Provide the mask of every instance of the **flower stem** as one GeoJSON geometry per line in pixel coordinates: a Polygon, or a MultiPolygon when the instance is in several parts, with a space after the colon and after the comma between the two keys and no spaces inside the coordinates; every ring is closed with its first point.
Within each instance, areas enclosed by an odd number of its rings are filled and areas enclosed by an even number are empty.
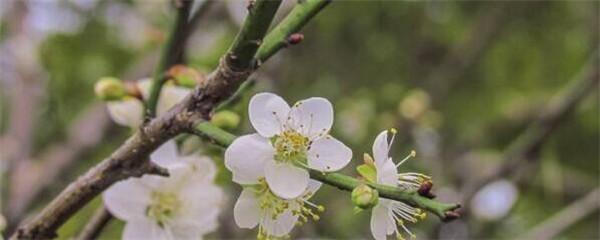
{"type": "MultiPolygon", "coordinates": [[[[412,206],[424,209],[438,216],[443,220],[451,220],[457,216],[451,213],[461,206],[458,204],[451,204],[443,203],[421,196],[415,191],[410,191],[395,187],[378,184],[366,183],[370,186],[378,191],[380,196],[388,199],[400,201],[408,204],[412,206]]],[[[311,178],[346,191],[351,191],[363,182],[353,177],[337,173],[324,173],[314,170],[309,170],[311,178]]],[[[207,122],[203,122],[195,126],[193,134],[208,139],[214,143],[224,147],[228,146],[235,140],[236,136],[213,125],[207,122]]]]}
{"type": "Polygon", "coordinates": [[[256,52],[261,44],[270,24],[262,24],[265,23],[271,23],[274,16],[281,3],[281,0],[260,0],[258,1],[251,1],[247,8],[248,8],[248,15],[245,20],[242,27],[229,51],[228,59],[227,59],[231,67],[235,69],[244,69],[253,66],[254,62],[252,60],[256,52]]]}
{"type": "Polygon", "coordinates": [[[156,112],[156,108],[161,89],[165,81],[165,73],[168,69],[168,68],[177,63],[177,59],[182,53],[185,44],[185,40],[189,34],[187,34],[188,30],[188,22],[189,14],[194,0],[182,0],[180,1],[176,1],[175,7],[177,8],[177,14],[170,31],[167,41],[163,47],[159,62],[154,71],[152,82],[150,90],[150,95],[146,107],[146,116],[151,118],[155,116],[156,112]]]}

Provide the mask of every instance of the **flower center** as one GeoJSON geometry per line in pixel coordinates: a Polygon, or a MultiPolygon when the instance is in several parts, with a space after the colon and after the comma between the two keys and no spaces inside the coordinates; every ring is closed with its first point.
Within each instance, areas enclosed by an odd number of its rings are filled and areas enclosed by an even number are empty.
{"type": "MultiPolygon", "coordinates": [[[[299,220],[297,224],[301,225],[307,222],[310,217],[315,221],[320,219],[318,213],[322,212],[325,210],[323,206],[312,203],[307,200],[315,193],[311,192],[307,192],[301,196],[294,199],[283,199],[278,197],[271,192],[264,178],[261,178],[258,184],[254,186],[258,201],[259,206],[263,213],[263,218],[269,217],[275,220],[283,213],[288,210],[295,216],[298,216],[299,220]]],[[[273,237],[261,226],[259,226],[258,239],[269,239],[273,237]]]]}
{"type": "Polygon", "coordinates": [[[299,133],[293,130],[287,130],[280,134],[276,136],[272,139],[272,143],[276,151],[275,156],[275,160],[279,162],[296,163],[301,165],[305,165],[306,161],[306,153],[310,144],[310,140],[306,137],[299,133]]]}
{"type": "Polygon", "coordinates": [[[165,223],[180,209],[181,203],[176,194],[168,192],[151,192],[151,201],[150,205],[146,209],[146,215],[151,219],[155,220],[160,227],[164,227],[165,223]]]}

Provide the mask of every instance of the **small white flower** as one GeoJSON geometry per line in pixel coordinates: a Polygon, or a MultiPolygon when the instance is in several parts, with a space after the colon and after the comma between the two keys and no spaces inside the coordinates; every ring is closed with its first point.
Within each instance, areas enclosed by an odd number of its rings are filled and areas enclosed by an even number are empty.
{"type": "Polygon", "coordinates": [[[309,180],[308,186],[299,197],[292,199],[284,199],[277,196],[269,189],[264,178],[260,178],[257,182],[253,184],[245,185],[234,207],[234,219],[238,227],[252,229],[258,225],[258,239],[269,239],[288,236],[295,225],[300,225],[307,222],[310,217],[316,221],[319,219],[318,213],[324,211],[324,207],[308,201],[320,187],[321,183],[314,180],[309,180]]]}
{"type": "Polygon", "coordinates": [[[214,163],[209,158],[197,156],[172,157],[176,154],[173,141],[162,146],[151,156],[152,160],[169,169],[170,177],[163,177],[151,175],[145,175],[140,178],[132,178],[116,183],[104,192],[103,198],[106,208],[116,217],[127,222],[123,234],[123,239],[199,239],[205,234],[213,231],[218,227],[217,220],[220,210],[220,205],[224,198],[223,191],[213,183],[216,170],[214,163]]]}
{"type": "Polygon", "coordinates": [[[340,141],[328,135],[333,123],[333,109],[331,103],[323,98],[311,98],[297,102],[292,108],[280,97],[271,93],[259,93],[252,98],[249,105],[249,114],[250,120],[257,133],[242,136],[236,139],[227,149],[225,153],[225,165],[233,174],[233,181],[243,185],[256,181],[256,176],[264,176],[269,187],[278,197],[292,199],[302,195],[308,186],[309,178],[308,168],[326,172],[337,171],[348,164],[352,156],[352,151],[340,141]]]}
{"type": "MultiPolygon", "coordinates": [[[[417,190],[423,182],[430,180],[428,176],[417,173],[398,173],[397,168],[404,162],[415,155],[414,151],[408,156],[396,165],[388,154],[396,132],[392,130],[393,137],[388,143],[388,132],[387,130],[380,133],[375,140],[373,147],[373,157],[375,161],[376,177],[376,183],[386,185],[404,188],[406,189],[417,190]]],[[[371,229],[374,239],[386,239],[386,235],[396,234],[397,238],[402,239],[402,235],[399,230],[400,226],[409,236],[414,237],[405,225],[403,221],[416,222],[425,217],[425,213],[421,209],[410,206],[402,202],[380,198],[378,204],[372,209],[371,224],[371,229]]]]}
{"type": "MultiPolygon", "coordinates": [[[[118,124],[134,128],[140,126],[143,121],[144,109],[144,103],[139,99],[132,97],[126,97],[122,100],[118,101],[111,101],[107,103],[108,111],[112,119],[118,124]]],[[[159,115],[167,111],[177,103],[183,99],[186,95],[192,91],[191,89],[170,84],[165,84],[162,88],[156,110],[157,114],[159,115]]],[[[136,82],[137,86],[142,94],[142,97],[146,102],[149,98],[152,79],[143,79],[136,82]]]]}

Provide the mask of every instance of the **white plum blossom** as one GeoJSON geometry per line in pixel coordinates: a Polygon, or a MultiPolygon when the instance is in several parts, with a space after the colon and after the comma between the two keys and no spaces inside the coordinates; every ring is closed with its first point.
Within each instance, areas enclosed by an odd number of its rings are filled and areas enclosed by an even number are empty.
{"type": "MultiPolygon", "coordinates": [[[[111,118],[120,125],[126,126],[134,128],[140,126],[143,121],[144,109],[144,104],[142,100],[129,96],[125,96],[122,100],[116,101],[109,101],[107,104],[108,111],[111,118]]],[[[163,85],[156,108],[157,115],[159,115],[167,111],[193,90],[191,89],[167,83],[163,85]]],[[[152,79],[146,78],[148,79],[143,79],[136,82],[136,86],[139,90],[141,92],[142,98],[145,101],[149,99],[152,79]]]]}
{"type": "Polygon", "coordinates": [[[319,219],[318,213],[324,211],[324,207],[308,201],[321,186],[320,182],[310,179],[307,186],[299,197],[288,199],[283,199],[274,194],[268,186],[261,171],[250,171],[243,175],[245,179],[244,187],[234,207],[234,219],[238,227],[252,229],[258,225],[258,239],[270,239],[288,236],[294,226],[307,222],[310,217],[315,221],[319,219]]]}
{"type": "MultiPolygon", "coordinates": [[[[392,129],[392,138],[388,143],[388,130],[381,132],[377,137],[373,145],[373,152],[374,164],[376,172],[376,183],[386,185],[408,189],[416,190],[426,181],[431,180],[428,176],[418,173],[398,173],[397,168],[404,162],[415,155],[414,151],[408,156],[397,164],[395,164],[389,154],[390,148],[396,133],[395,129],[392,129]]],[[[380,198],[378,204],[372,208],[371,225],[371,229],[373,237],[378,240],[385,239],[387,235],[391,235],[395,233],[398,239],[403,239],[402,235],[399,230],[401,227],[410,237],[416,237],[408,229],[405,225],[405,221],[414,223],[421,219],[425,218],[426,214],[421,209],[410,206],[402,202],[380,198]]]]}
{"type": "Polygon", "coordinates": [[[218,227],[218,217],[220,210],[220,206],[224,199],[224,195],[220,188],[213,183],[216,172],[216,167],[210,159],[199,155],[182,157],[177,155],[174,141],[166,143],[150,156],[152,161],[168,169],[170,176],[166,177],[151,175],[145,175],[140,178],[132,178],[118,182],[104,192],[103,199],[105,206],[112,215],[126,222],[122,237],[124,239],[201,239],[203,235],[213,231],[218,227]]]}
{"type": "Polygon", "coordinates": [[[293,199],[302,195],[307,188],[309,181],[309,168],[324,172],[330,172],[339,170],[348,164],[352,156],[352,151],[341,142],[328,134],[333,124],[333,108],[330,102],[323,98],[315,97],[299,101],[291,107],[280,97],[271,93],[258,93],[250,100],[249,109],[249,117],[252,124],[257,133],[242,136],[236,139],[227,149],[225,153],[225,165],[233,174],[233,180],[240,184],[252,184],[256,179],[252,176],[264,176],[270,190],[277,196],[287,199],[293,199]]]}

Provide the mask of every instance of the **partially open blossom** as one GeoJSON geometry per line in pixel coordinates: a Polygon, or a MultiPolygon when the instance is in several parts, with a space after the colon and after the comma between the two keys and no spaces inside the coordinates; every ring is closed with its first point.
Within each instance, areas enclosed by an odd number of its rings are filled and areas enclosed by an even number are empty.
{"type": "Polygon", "coordinates": [[[233,174],[233,180],[241,185],[256,180],[248,176],[265,175],[266,182],[273,193],[282,198],[291,199],[301,196],[307,188],[309,180],[308,168],[326,172],[336,171],[347,165],[352,156],[352,151],[345,145],[328,134],[333,124],[333,109],[331,104],[327,99],[314,97],[297,102],[291,107],[280,97],[271,93],[259,93],[252,98],[249,105],[249,114],[250,120],[257,133],[242,136],[236,139],[228,148],[225,153],[225,163],[227,167],[233,174]]]}
{"type": "MultiPolygon", "coordinates": [[[[387,185],[416,191],[422,183],[431,180],[428,176],[417,173],[398,173],[397,168],[404,162],[415,155],[414,151],[406,158],[395,164],[389,154],[391,145],[396,132],[392,129],[392,139],[388,142],[388,131],[384,131],[379,134],[376,139],[373,146],[373,152],[374,164],[372,165],[375,169],[376,175],[375,181],[379,184],[387,185]]],[[[414,223],[426,216],[423,210],[416,208],[402,202],[386,199],[380,199],[378,204],[372,209],[371,226],[372,233],[375,239],[386,239],[386,235],[396,234],[397,238],[402,239],[403,237],[400,228],[410,236],[414,236],[405,225],[405,221],[414,223]]]]}
{"type": "MultiPolygon", "coordinates": [[[[118,124],[134,128],[140,126],[143,121],[144,109],[144,103],[140,99],[132,97],[126,96],[120,100],[107,102],[108,112],[112,119],[118,124]]],[[[186,96],[192,89],[174,85],[175,84],[170,83],[163,84],[156,108],[158,116],[159,115],[167,111],[186,96]]],[[[143,79],[136,83],[137,87],[141,93],[144,101],[148,100],[150,95],[151,79],[143,79]]]]}
{"type": "Polygon", "coordinates": [[[103,198],[106,208],[116,217],[127,223],[123,232],[123,239],[200,239],[203,235],[213,231],[218,227],[217,220],[220,210],[220,206],[224,198],[223,191],[213,183],[216,170],[214,163],[206,157],[196,156],[177,157],[174,147],[175,143],[171,141],[162,146],[151,156],[152,161],[168,169],[170,176],[166,177],[151,175],[145,175],[140,178],[132,178],[116,183],[103,193],[103,198]]]}

